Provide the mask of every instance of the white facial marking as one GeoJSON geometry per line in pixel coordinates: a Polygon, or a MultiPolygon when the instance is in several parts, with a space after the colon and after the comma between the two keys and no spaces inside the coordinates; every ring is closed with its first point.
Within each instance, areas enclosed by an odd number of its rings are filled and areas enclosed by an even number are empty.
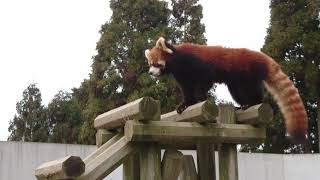
{"type": "Polygon", "coordinates": [[[149,70],[149,73],[155,76],[160,76],[161,71],[160,68],[159,68],[152,66],[151,66],[149,70]]]}
{"type": "Polygon", "coordinates": [[[164,68],[166,64],[166,62],[162,60],[161,60],[159,60],[158,63],[159,64],[163,66],[164,68]]]}

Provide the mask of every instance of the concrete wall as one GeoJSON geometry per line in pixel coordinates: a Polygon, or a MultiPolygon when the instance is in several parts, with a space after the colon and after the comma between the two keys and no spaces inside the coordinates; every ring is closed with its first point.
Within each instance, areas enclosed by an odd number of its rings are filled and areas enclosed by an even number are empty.
{"type": "MultiPolygon", "coordinates": [[[[34,173],[35,168],[44,162],[67,156],[68,155],[76,155],[84,158],[97,148],[95,146],[75,145],[41,143],[40,143],[5,142],[0,142],[0,180],[35,180],[34,173]]],[[[290,155],[266,154],[242,153],[238,153],[239,171],[239,180],[304,180],[319,179],[320,161],[320,154],[290,155]]],[[[122,180],[122,169],[120,167],[106,178],[108,180],[122,180]]],[[[193,151],[183,151],[184,154],[190,154],[195,155],[193,151]]],[[[196,157],[194,156],[195,160],[196,163],[196,157]]]]}

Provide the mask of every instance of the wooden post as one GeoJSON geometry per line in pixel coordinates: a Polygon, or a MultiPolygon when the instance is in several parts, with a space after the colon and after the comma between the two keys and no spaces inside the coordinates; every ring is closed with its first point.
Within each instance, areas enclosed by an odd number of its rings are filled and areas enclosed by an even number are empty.
{"type": "Polygon", "coordinates": [[[162,179],[165,180],[178,180],[178,177],[182,167],[183,159],[183,155],[180,151],[168,149],[168,150],[165,151],[162,162],[162,168],[161,166],[162,172],[162,179]]]}
{"type": "MultiPolygon", "coordinates": [[[[219,154],[219,180],[238,180],[238,170],[237,155],[237,151],[236,144],[227,144],[223,143],[220,147],[219,154]]],[[[235,123],[236,118],[235,115],[235,110],[233,106],[231,105],[221,105],[219,108],[219,119],[220,123],[226,123],[230,124],[235,123]]]]}
{"type": "Polygon", "coordinates": [[[218,108],[215,104],[213,100],[209,99],[209,100],[201,102],[197,104],[190,106],[184,111],[180,114],[179,114],[175,111],[170,112],[166,114],[161,115],[161,121],[166,121],[185,122],[214,122],[216,121],[216,117],[218,114],[218,108]]]}
{"type": "Polygon", "coordinates": [[[112,132],[104,129],[98,129],[96,135],[96,143],[97,147],[99,147],[105,143],[113,137],[116,134],[112,132]]]}
{"type": "Polygon", "coordinates": [[[139,153],[136,153],[131,155],[124,161],[123,166],[123,180],[140,180],[140,172],[139,157],[139,153]]]}
{"type": "Polygon", "coordinates": [[[68,156],[66,157],[61,159],[48,162],[45,163],[38,167],[35,171],[35,176],[36,176],[38,180],[45,180],[66,179],[74,179],[82,174],[85,170],[85,165],[81,158],[76,156],[68,156]]]}
{"type": "Polygon", "coordinates": [[[160,105],[159,101],[157,101],[149,97],[144,97],[132,102],[112,110],[98,116],[94,121],[94,127],[97,129],[112,129],[124,126],[127,120],[133,119],[136,120],[160,120],[160,105]]]}
{"type": "Polygon", "coordinates": [[[215,156],[214,149],[212,144],[204,143],[198,143],[197,146],[197,158],[198,172],[199,180],[215,180],[215,156]]]}
{"type": "Polygon", "coordinates": [[[194,162],[192,155],[184,155],[183,158],[183,162],[182,169],[180,173],[179,178],[181,180],[198,180],[197,174],[194,162]]]}
{"type": "Polygon", "coordinates": [[[156,143],[147,143],[143,145],[140,146],[142,146],[140,149],[140,180],[161,180],[161,157],[160,146],[156,143]]]}

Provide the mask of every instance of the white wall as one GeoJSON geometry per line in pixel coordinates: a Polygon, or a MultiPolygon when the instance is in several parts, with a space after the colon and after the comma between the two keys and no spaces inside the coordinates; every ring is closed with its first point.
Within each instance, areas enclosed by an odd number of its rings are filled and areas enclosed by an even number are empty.
{"type": "MultiPolygon", "coordinates": [[[[75,155],[84,158],[97,148],[95,146],[60,144],[38,143],[6,142],[0,142],[0,180],[35,180],[34,173],[35,168],[44,162],[67,156],[68,155],[75,155]]],[[[290,155],[268,154],[244,153],[238,153],[239,173],[239,179],[242,180],[314,180],[319,179],[320,163],[320,154],[314,154],[290,155]]],[[[122,169],[120,167],[106,178],[108,180],[122,180],[122,169]]],[[[194,155],[193,151],[183,151],[184,154],[190,154],[194,155]]]]}

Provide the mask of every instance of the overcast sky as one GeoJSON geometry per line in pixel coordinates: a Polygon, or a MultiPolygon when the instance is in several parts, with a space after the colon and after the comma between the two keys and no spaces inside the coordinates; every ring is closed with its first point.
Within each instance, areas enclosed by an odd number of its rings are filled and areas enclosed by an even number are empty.
{"type": "MultiPolygon", "coordinates": [[[[8,135],[8,124],[16,112],[15,107],[17,101],[21,100],[23,90],[31,83],[36,82],[42,94],[43,104],[47,104],[59,90],[69,90],[74,87],[78,87],[84,78],[88,78],[91,68],[92,61],[91,57],[95,54],[95,46],[100,36],[98,32],[101,26],[110,18],[111,12],[108,4],[109,0],[0,0],[0,78],[1,82],[0,93],[0,140],[6,140],[8,135]]],[[[258,50],[262,47],[269,21],[269,0],[199,0],[203,7],[204,21],[206,28],[206,37],[209,45],[222,45],[228,47],[243,47],[258,50]]],[[[218,98],[232,101],[225,87],[220,86],[217,90],[218,98]]]]}

